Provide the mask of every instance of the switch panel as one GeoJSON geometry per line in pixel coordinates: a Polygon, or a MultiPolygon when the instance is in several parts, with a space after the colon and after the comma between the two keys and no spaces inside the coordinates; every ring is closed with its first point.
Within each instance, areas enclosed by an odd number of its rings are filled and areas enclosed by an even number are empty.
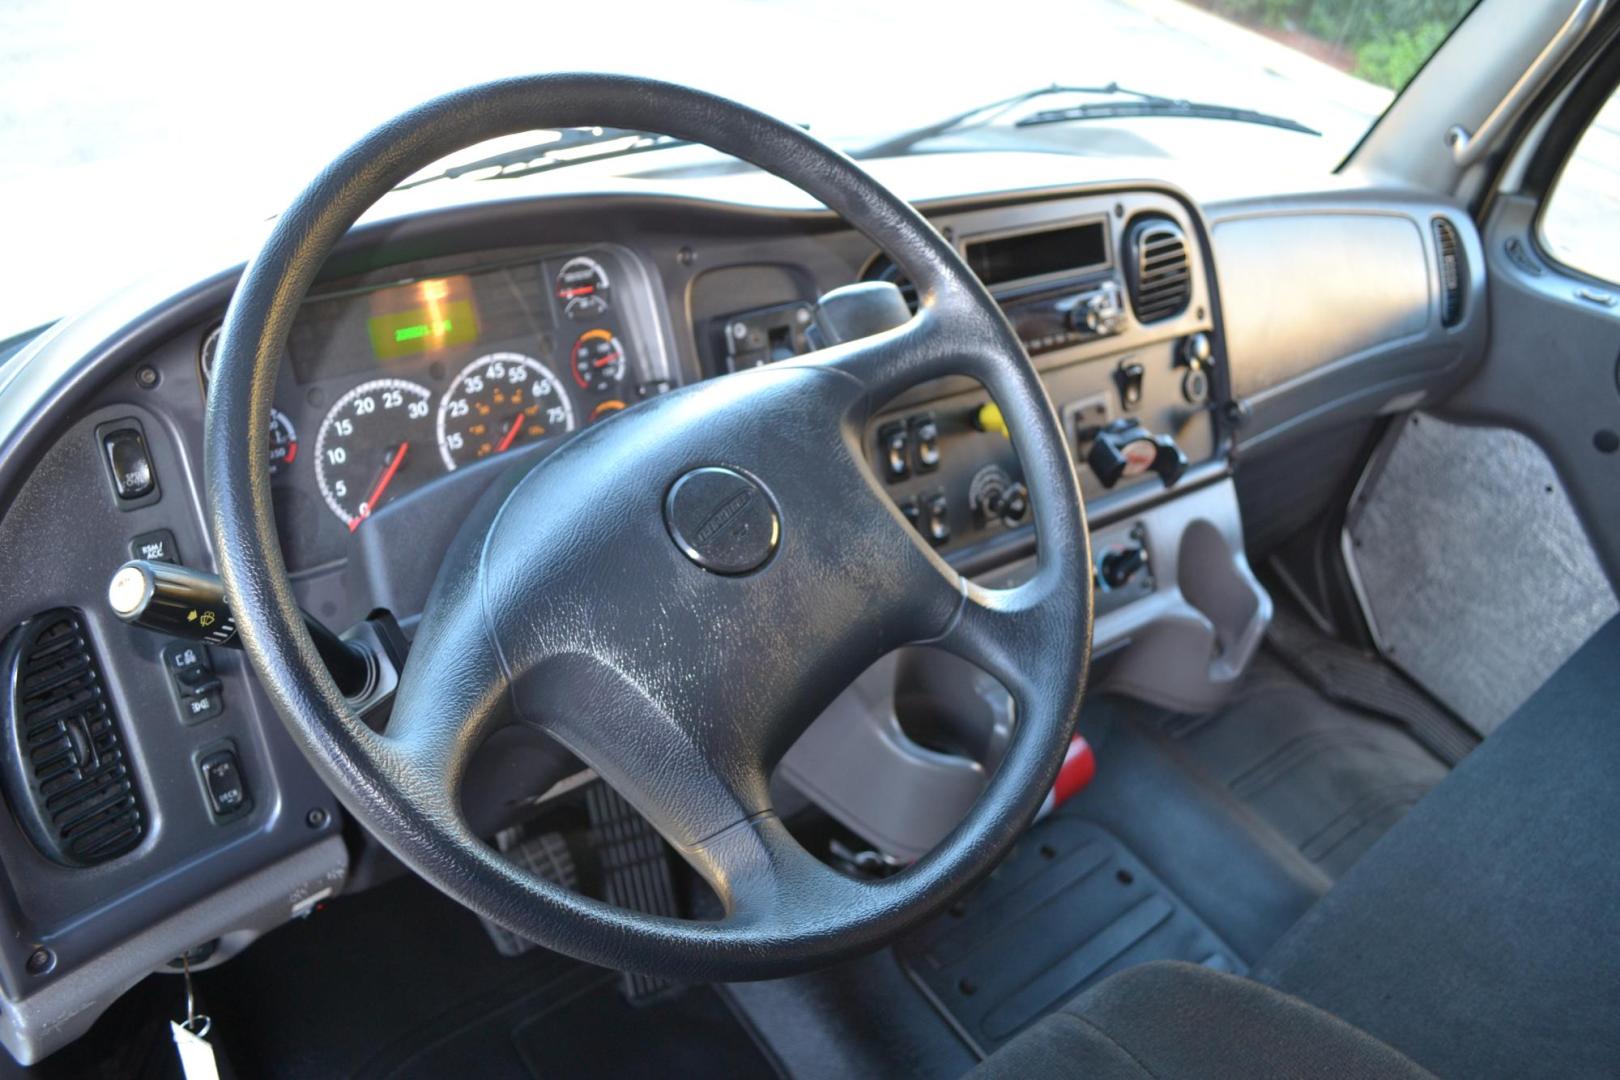
{"type": "Polygon", "coordinates": [[[212,667],[207,648],[198,642],[178,640],[166,645],[163,651],[164,664],[182,722],[189,725],[213,719],[223,712],[222,682],[212,667]]]}
{"type": "MultiPolygon", "coordinates": [[[[1109,515],[1111,507],[1096,504],[1126,494],[1144,498],[1150,488],[1180,486],[1185,472],[1216,457],[1220,450],[1215,418],[1217,381],[1198,382],[1217,367],[1218,344],[1206,330],[1174,338],[1168,336],[1108,355],[1066,363],[1047,361],[1040,374],[1058,414],[1088,509],[1109,515]],[[1189,407],[1188,395],[1206,398],[1203,406],[1189,407]]],[[[1026,476],[1001,410],[981,386],[922,399],[920,394],[901,400],[898,407],[869,419],[864,432],[865,450],[872,472],[882,477],[889,496],[918,532],[953,556],[974,560],[997,558],[1033,542],[1029,527],[1042,507],[1026,486],[1026,476]],[[943,513],[935,512],[936,496],[943,495],[943,513]]],[[[1117,574],[1133,569],[1129,594],[1148,571],[1132,566],[1136,556],[1109,566],[1117,574]]]]}

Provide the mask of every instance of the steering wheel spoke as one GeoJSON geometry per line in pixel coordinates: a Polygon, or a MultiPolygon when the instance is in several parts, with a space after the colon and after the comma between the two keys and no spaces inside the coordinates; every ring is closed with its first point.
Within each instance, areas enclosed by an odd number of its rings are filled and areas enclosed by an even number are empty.
{"type": "Polygon", "coordinates": [[[1005,365],[1006,340],[997,340],[998,324],[963,317],[954,307],[941,306],[931,293],[910,321],[891,330],[843,343],[815,353],[800,363],[835,371],[856,381],[866,390],[860,402],[866,416],[905,391],[929,381],[952,376],[966,376],[987,385],[999,380],[1005,365]]]}
{"type": "Polygon", "coordinates": [[[854,906],[870,903],[871,885],[846,876],[816,858],[793,837],[779,817],[770,812],[737,824],[684,854],[709,883],[725,905],[727,922],[763,935],[788,934],[813,922],[829,911],[849,911],[854,906]]]}

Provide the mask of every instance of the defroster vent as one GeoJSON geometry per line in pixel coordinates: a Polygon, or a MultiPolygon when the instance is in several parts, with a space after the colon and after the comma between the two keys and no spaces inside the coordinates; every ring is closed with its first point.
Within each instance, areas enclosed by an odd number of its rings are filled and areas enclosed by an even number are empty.
{"type": "Polygon", "coordinates": [[[1179,225],[1167,218],[1151,216],[1136,219],[1127,227],[1125,239],[1125,269],[1134,312],[1138,321],[1145,324],[1171,318],[1185,311],[1191,299],[1192,283],[1187,239],[1179,225]]]}
{"type": "Polygon", "coordinates": [[[1466,277],[1460,241],[1456,227],[1449,219],[1437,217],[1432,221],[1439,263],[1442,326],[1450,327],[1456,325],[1461,319],[1463,312],[1464,282],[1466,277]]]}
{"type": "Polygon", "coordinates": [[[6,761],[3,775],[5,791],[17,819],[42,854],[65,866],[83,867],[102,863],[134,849],[145,833],[146,819],[133,779],[129,758],[83,620],[73,612],[62,608],[30,618],[16,628],[0,650],[8,688],[6,761]]]}

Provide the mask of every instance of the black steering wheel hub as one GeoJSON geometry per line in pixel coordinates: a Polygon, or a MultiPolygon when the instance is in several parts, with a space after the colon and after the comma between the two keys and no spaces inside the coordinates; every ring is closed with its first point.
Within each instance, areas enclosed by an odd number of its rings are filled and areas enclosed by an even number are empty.
{"type": "Polygon", "coordinates": [[[665,501],[665,518],[671,537],[687,557],[703,569],[722,574],[741,574],[760,568],[776,550],[780,540],[781,520],[764,486],[732,468],[709,466],[689,471],[673,484],[665,501]]]}

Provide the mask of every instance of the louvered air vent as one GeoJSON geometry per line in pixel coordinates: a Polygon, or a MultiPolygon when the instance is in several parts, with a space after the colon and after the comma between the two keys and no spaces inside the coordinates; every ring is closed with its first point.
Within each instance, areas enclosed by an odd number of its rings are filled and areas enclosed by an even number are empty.
{"type": "Polygon", "coordinates": [[[918,310],[918,298],[916,288],[895,263],[885,253],[879,252],[867,263],[860,276],[861,281],[889,281],[898,286],[910,310],[914,313],[918,310]]]}
{"type": "Polygon", "coordinates": [[[1179,226],[1167,218],[1148,217],[1135,220],[1128,226],[1125,239],[1125,268],[1134,312],[1139,323],[1152,323],[1178,315],[1187,308],[1191,297],[1191,276],[1186,238],[1179,226]]]}
{"type": "Polygon", "coordinates": [[[136,847],[145,832],[145,817],[132,778],[128,757],[83,623],[76,614],[62,608],[26,620],[7,638],[2,654],[8,690],[7,739],[4,786],[18,821],[41,852],[56,862],[75,867],[98,865],[136,847]]]}
{"type": "Polygon", "coordinates": [[[1460,320],[1463,313],[1464,265],[1459,237],[1455,226],[1449,219],[1438,217],[1432,221],[1439,262],[1442,325],[1449,327],[1456,325],[1460,320]]]}

